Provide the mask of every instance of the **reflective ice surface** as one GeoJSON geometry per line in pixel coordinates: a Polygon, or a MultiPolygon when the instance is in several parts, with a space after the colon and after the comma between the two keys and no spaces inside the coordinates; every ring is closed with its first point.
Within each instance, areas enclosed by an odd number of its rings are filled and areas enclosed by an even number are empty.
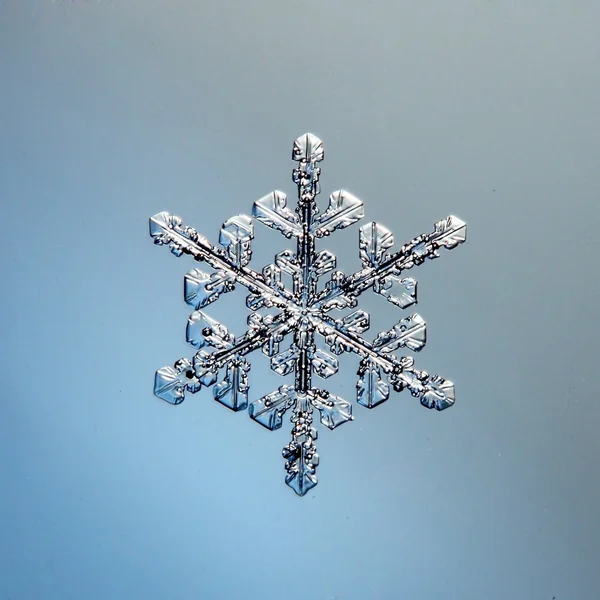
{"type": "Polygon", "coordinates": [[[322,424],[331,429],[353,419],[351,403],[313,384],[313,375],[323,380],[337,373],[340,365],[336,356],[348,351],[361,357],[356,387],[358,404],[371,409],[389,398],[390,384],[396,392],[407,388],[425,407],[442,410],[453,405],[455,396],[452,382],[415,368],[413,359],[394,354],[402,348],[418,353],[426,343],[426,322],[417,313],[403,317],[391,329],[381,332],[371,342],[361,335],[369,329],[369,315],[360,309],[336,318],[336,310],[357,307],[359,295],[370,289],[403,310],[417,303],[417,283],[412,277],[405,277],[403,272],[438,256],[441,248],[452,249],[466,239],[466,224],[452,215],[436,223],[432,233],[422,234],[393,252],[394,237],[390,230],[374,221],[359,228],[359,255],[364,268],[348,276],[336,269],[336,257],[327,250],[316,251],[317,240],[357,222],[364,217],[363,202],[345,190],[334,191],[326,209],[321,214],[315,200],[320,191],[318,163],[324,158],[323,141],[308,132],[294,141],[292,157],[297,163],[292,175],[298,190],[297,206],[292,211],[283,192],[275,191],[254,202],[251,216],[239,215],[226,220],[221,229],[217,247],[177,217],[163,211],[150,219],[150,234],[156,244],[168,246],[174,255],[190,254],[197,261],[206,263],[214,270],[210,274],[194,267],[184,278],[184,299],[193,309],[186,330],[187,341],[199,351],[190,359],[184,358],[156,372],[154,394],[173,405],[183,402],[186,392],[193,393],[212,385],[214,399],[236,412],[247,408],[251,418],[270,430],[281,428],[285,411],[291,411],[292,430],[290,443],[283,449],[287,484],[301,496],[317,484],[318,455],[313,417],[316,410],[322,424]],[[246,303],[250,311],[247,331],[237,338],[223,325],[201,310],[238,284],[249,291],[246,303]],[[296,252],[285,250],[275,255],[274,263],[258,272],[249,267],[254,230],[253,219],[297,241],[296,252]],[[248,397],[250,364],[244,357],[260,347],[269,358],[271,369],[281,376],[294,376],[294,385],[281,385],[277,390],[249,403],[248,397]],[[282,284],[281,272],[292,276],[291,290],[282,284]],[[330,352],[316,347],[316,336],[321,336],[330,352]],[[329,273],[329,278],[318,292],[318,280],[329,273]]]}

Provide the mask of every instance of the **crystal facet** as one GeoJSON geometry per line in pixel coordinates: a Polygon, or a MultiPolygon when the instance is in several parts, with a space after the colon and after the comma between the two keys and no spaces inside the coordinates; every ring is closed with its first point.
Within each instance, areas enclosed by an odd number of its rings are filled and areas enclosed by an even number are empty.
{"type": "Polygon", "coordinates": [[[292,440],[283,450],[287,484],[301,497],[316,485],[319,459],[316,449],[317,430],[313,427],[313,413],[318,410],[321,424],[331,430],[353,419],[351,402],[313,385],[313,375],[326,380],[341,368],[337,356],[349,351],[361,358],[356,386],[358,404],[370,409],[388,400],[391,387],[397,392],[406,389],[426,407],[442,411],[455,403],[454,385],[443,377],[415,369],[413,357],[393,354],[401,348],[418,353],[426,343],[426,323],[418,313],[404,317],[389,330],[378,333],[371,342],[361,336],[370,326],[370,315],[359,308],[336,318],[332,310],[355,309],[360,295],[369,288],[403,310],[417,303],[417,282],[403,272],[439,256],[441,248],[451,249],[466,240],[466,224],[452,215],[435,223],[433,232],[418,236],[394,253],[389,253],[395,241],[391,231],[374,221],[359,229],[359,254],[363,268],[348,276],[336,269],[336,256],[328,250],[316,251],[316,241],[359,221],[364,215],[363,202],[344,189],[331,193],[327,208],[321,213],[315,199],[320,192],[318,163],[324,159],[323,142],[310,132],[295,140],[291,157],[298,162],[291,175],[298,188],[296,209],[289,208],[286,194],[276,190],[253,203],[252,216],[238,215],[224,221],[216,247],[177,217],[163,211],[150,219],[150,234],[156,245],[166,245],[176,257],[186,254],[214,269],[210,274],[195,267],[184,276],[184,299],[194,310],[187,321],[186,340],[198,350],[192,359],[183,358],[155,372],[154,394],[172,405],[180,404],[188,394],[213,385],[213,398],[233,411],[247,410],[252,419],[270,430],[280,429],[285,412],[291,410],[292,440]],[[236,285],[247,289],[248,330],[238,338],[202,310],[236,285]],[[250,363],[244,357],[259,348],[269,358],[271,369],[282,376],[294,375],[294,385],[285,385],[259,399],[248,401],[250,363]],[[296,251],[286,249],[276,254],[273,262],[257,272],[250,267],[254,229],[253,218],[296,242],[296,251]],[[331,353],[317,346],[319,339],[331,353]],[[282,272],[292,286],[285,286],[282,272]],[[328,274],[325,285],[317,285],[328,274]],[[287,346],[281,345],[289,335],[287,346]]]}

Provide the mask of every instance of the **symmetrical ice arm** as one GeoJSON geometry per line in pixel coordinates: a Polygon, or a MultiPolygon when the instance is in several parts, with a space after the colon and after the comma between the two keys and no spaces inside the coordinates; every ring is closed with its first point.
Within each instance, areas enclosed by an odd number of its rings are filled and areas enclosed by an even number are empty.
{"type": "MultiPolygon", "coordinates": [[[[294,328],[295,320],[286,310],[277,315],[263,320],[259,323],[250,316],[250,327],[243,335],[236,339],[223,328],[220,332],[215,331],[216,327],[200,327],[193,333],[194,339],[190,340],[191,333],[188,331],[188,341],[199,350],[191,360],[184,358],[177,360],[174,365],[161,368],[156,372],[154,388],[156,396],[172,404],[179,404],[184,400],[185,392],[196,393],[202,385],[211,386],[217,381],[219,369],[238,367],[244,356],[263,346],[273,340],[281,341],[294,328]],[[206,345],[217,349],[211,353],[205,350],[206,345]]],[[[248,403],[230,405],[223,396],[218,397],[216,386],[213,391],[215,399],[235,410],[245,409],[248,403]]],[[[199,313],[206,318],[200,311],[196,311],[190,318],[199,313]]],[[[217,323],[211,319],[212,323],[217,323]]]]}
{"type": "Polygon", "coordinates": [[[387,229],[376,223],[361,228],[361,255],[365,268],[341,279],[336,285],[332,285],[317,295],[313,307],[325,310],[334,307],[338,297],[355,298],[367,289],[385,280],[387,276],[396,276],[413,267],[421,264],[427,259],[434,259],[440,256],[439,252],[441,248],[452,249],[466,240],[466,223],[455,216],[450,216],[435,223],[433,232],[420,235],[405,245],[396,253],[386,257],[385,251],[393,244],[393,237],[387,229]]]}
{"type": "Polygon", "coordinates": [[[442,410],[453,405],[455,400],[454,385],[438,375],[430,375],[426,372],[415,369],[413,357],[397,357],[391,353],[400,348],[407,348],[414,351],[420,351],[425,344],[426,335],[425,322],[416,314],[402,320],[391,330],[379,334],[372,344],[351,331],[339,320],[335,320],[327,315],[323,316],[317,326],[317,330],[336,353],[347,351],[355,353],[363,359],[358,373],[360,378],[357,387],[359,403],[370,408],[387,399],[389,391],[382,393],[378,401],[373,401],[373,395],[379,391],[374,388],[365,393],[363,375],[368,372],[371,377],[376,376],[377,382],[370,381],[371,386],[381,386],[381,370],[387,374],[395,390],[400,392],[407,387],[412,395],[419,398],[423,406],[442,410]]]}
{"type": "MultiPolygon", "coordinates": [[[[264,280],[263,276],[247,266],[250,256],[250,251],[239,252],[237,246],[231,245],[235,247],[235,255],[240,256],[241,260],[234,261],[222,250],[214,246],[205,238],[197,233],[195,229],[183,226],[180,218],[163,211],[153,216],[150,220],[150,234],[156,245],[168,245],[175,256],[180,256],[184,253],[189,254],[199,261],[204,261],[216,270],[226,272],[236,282],[246,287],[249,291],[269,298],[273,305],[284,308],[288,306],[292,295],[284,288],[275,288],[268,285],[264,280]]],[[[223,234],[220,241],[227,243],[227,238],[223,234]]],[[[229,222],[225,222],[222,231],[226,228],[229,222]]],[[[253,238],[252,233],[248,238],[253,238]]]]}

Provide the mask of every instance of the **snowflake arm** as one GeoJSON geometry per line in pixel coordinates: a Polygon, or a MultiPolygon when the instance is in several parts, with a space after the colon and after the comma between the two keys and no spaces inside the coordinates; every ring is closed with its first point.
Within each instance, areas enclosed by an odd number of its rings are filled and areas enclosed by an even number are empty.
{"type": "MultiPolygon", "coordinates": [[[[251,256],[249,249],[243,250],[237,248],[242,244],[231,243],[228,247],[234,247],[232,254],[238,258],[233,259],[222,250],[214,246],[205,238],[197,233],[195,229],[183,226],[180,218],[165,211],[157,214],[150,219],[150,234],[156,245],[168,245],[175,256],[180,256],[185,253],[191,255],[198,261],[205,261],[218,272],[226,274],[229,281],[239,283],[247,288],[250,292],[267,297],[272,304],[277,306],[286,307],[291,296],[287,290],[280,288],[274,288],[268,285],[260,274],[246,266],[251,256]]],[[[224,235],[219,238],[226,243],[231,239],[224,235]]],[[[232,220],[240,217],[234,217],[224,224],[222,232],[232,220]]],[[[253,233],[248,236],[248,243],[253,238],[253,233]]]]}
{"type": "Polygon", "coordinates": [[[358,402],[370,409],[388,398],[389,392],[387,384],[382,387],[381,371],[387,373],[396,392],[407,388],[412,395],[419,398],[423,406],[442,410],[454,404],[455,392],[453,383],[437,375],[430,376],[426,371],[419,371],[414,368],[414,359],[410,357],[397,357],[390,353],[404,347],[417,352],[424,348],[426,337],[425,322],[417,313],[402,320],[391,330],[380,333],[372,344],[345,328],[343,323],[325,315],[317,328],[335,353],[347,351],[354,352],[363,359],[358,371],[359,379],[357,384],[358,402]],[[368,372],[371,378],[376,376],[376,381],[370,380],[371,389],[365,393],[365,381],[363,377],[368,372]],[[374,401],[373,397],[378,393],[377,386],[379,386],[380,401],[374,401]],[[361,402],[361,394],[365,396],[365,400],[361,402]]]}
{"type": "Polygon", "coordinates": [[[203,385],[208,387],[216,383],[219,370],[226,368],[231,363],[242,358],[262,346],[269,346],[274,339],[278,343],[292,330],[295,322],[287,312],[283,311],[271,319],[262,319],[257,323],[256,315],[250,315],[251,326],[243,335],[229,343],[225,344],[230,334],[226,331],[217,332],[214,327],[201,328],[198,332],[199,339],[195,346],[201,348],[191,360],[184,358],[177,360],[173,367],[167,366],[158,370],[155,375],[154,392],[156,396],[172,404],[180,404],[185,399],[185,392],[196,393],[203,385]],[[216,346],[221,348],[210,353],[202,348],[206,345],[216,346]]]}
{"type": "Polygon", "coordinates": [[[393,243],[393,238],[387,229],[376,223],[361,227],[360,245],[364,268],[336,282],[317,296],[314,306],[319,309],[327,310],[335,306],[341,296],[348,299],[357,297],[368,288],[375,286],[375,291],[381,293],[381,288],[385,288],[386,284],[391,285],[401,273],[423,263],[427,259],[434,259],[440,256],[439,252],[441,248],[452,249],[466,240],[466,223],[453,215],[437,222],[432,233],[420,235],[405,245],[397,252],[389,256],[385,256],[385,252],[393,243]]]}

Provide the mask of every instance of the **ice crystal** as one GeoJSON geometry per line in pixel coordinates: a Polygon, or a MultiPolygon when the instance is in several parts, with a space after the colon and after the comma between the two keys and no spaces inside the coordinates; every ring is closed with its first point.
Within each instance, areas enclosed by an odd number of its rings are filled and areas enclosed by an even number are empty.
{"type": "Polygon", "coordinates": [[[251,418],[270,430],[281,428],[285,411],[291,411],[292,432],[290,443],[283,449],[287,485],[301,496],[317,484],[316,470],[319,460],[315,444],[318,435],[312,423],[315,410],[329,430],[353,419],[351,403],[313,384],[313,376],[325,379],[337,373],[340,365],[336,356],[348,351],[361,357],[356,387],[358,404],[371,409],[388,399],[391,386],[396,392],[406,388],[426,407],[441,410],[454,405],[454,384],[439,376],[415,369],[413,358],[395,355],[400,348],[420,352],[426,341],[426,323],[417,313],[408,316],[370,342],[361,335],[369,328],[369,314],[357,308],[358,296],[370,288],[404,310],[417,302],[417,283],[404,273],[428,259],[438,258],[441,248],[452,249],[466,239],[466,224],[454,215],[436,222],[432,233],[420,235],[392,254],[393,233],[374,221],[359,229],[359,253],[363,268],[348,276],[336,269],[336,257],[327,250],[316,251],[316,241],[363,218],[363,202],[343,189],[330,194],[328,207],[320,213],[315,200],[319,192],[320,163],[324,156],[322,141],[309,132],[294,141],[292,157],[297,163],[292,176],[299,191],[295,210],[289,209],[285,193],[274,191],[253,203],[252,217],[241,215],[230,218],[222,226],[217,247],[177,217],[163,211],[150,219],[150,234],[156,244],[169,246],[174,255],[188,254],[213,268],[211,274],[194,267],[184,278],[184,300],[194,310],[188,320],[186,339],[198,352],[190,359],[184,358],[155,372],[154,395],[174,405],[183,402],[186,392],[193,393],[212,385],[214,399],[236,412],[247,408],[251,418]],[[223,324],[210,317],[203,309],[239,284],[247,289],[248,330],[237,338],[223,324]],[[260,273],[249,267],[255,220],[297,241],[297,251],[283,250],[260,273]],[[285,385],[259,399],[248,401],[250,363],[244,358],[259,347],[270,360],[271,369],[282,376],[294,374],[294,385],[285,385]],[[316,347],[316,336],[321,336],[332,354],[316,347]],[[282,272],[291,276],[291,290],[282,283],[282,272]],[[329,279],[318,289],[318,281],[329,272],[329,279]]]}

